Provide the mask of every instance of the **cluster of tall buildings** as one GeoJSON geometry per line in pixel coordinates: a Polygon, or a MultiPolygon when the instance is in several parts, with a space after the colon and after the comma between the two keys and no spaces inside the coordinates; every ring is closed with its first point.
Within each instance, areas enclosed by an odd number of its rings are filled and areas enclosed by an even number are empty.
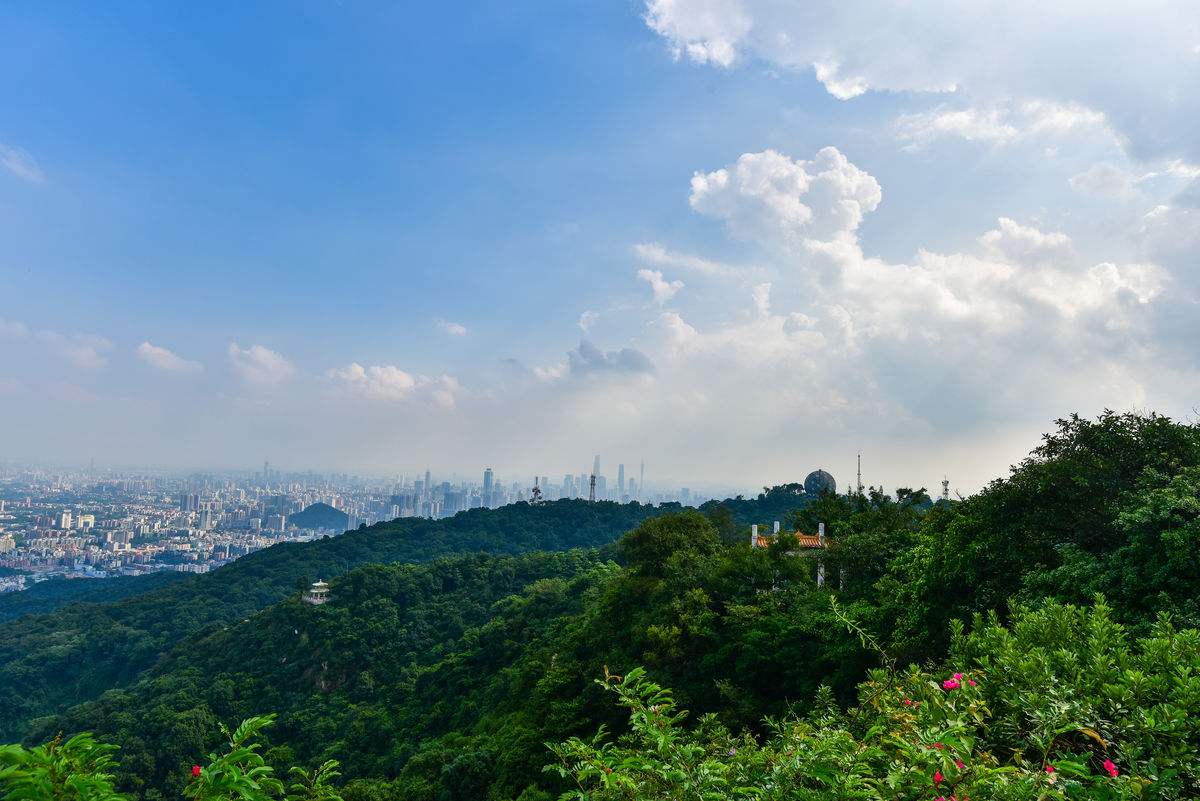
{"type": "Polygon", "coordinates": [[[164,569],[201,572],[275,542],[306,539],[381,521],[409,517],[440,519],[473,509],[502,507],[513,502],[575,499],[656,504],[664,502],[699,503],[688,488],[647,490],[644,464],[639,465],[636,477],[627,475],[625,464],[617,464],[615,478],[604,475],[598,454],[587,470],[564,474],[559,482],[542,475],[503,481],[489,465],[478,480],[436,479],[428,469],[411,477],[365,478],[344,474],[281,471],[264,462],[262,469],[235,473],[120,475],[113,471],[22,469],[0,469],[0,566],[20,571],[17,576],[0,576],[0,590],[20,588],[29,580],[52,576],[98,576],[147,572],[164,569]],[[299,514],[319,504],[318,514],[299,514]]]}

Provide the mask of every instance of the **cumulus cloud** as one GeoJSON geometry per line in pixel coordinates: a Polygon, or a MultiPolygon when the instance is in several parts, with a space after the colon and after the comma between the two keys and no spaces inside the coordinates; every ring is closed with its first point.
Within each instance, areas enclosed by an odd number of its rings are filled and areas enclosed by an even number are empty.
{"type": "Polygon", "coordinates": [[[648,375],[654,373],[655,367],[650,358],[637,349],[627,348],[611,351],[602,351],[587,340],[582,340],[577,348],[568,352],[567,370],[570,375],[581,377],[597,375],[648,375]]]}
{"type": "Polygon", "coordinates": [[[112,348],[112,343],[105,338],[81,334],[66,334],[48,330],[38,332],[35,337],[46,345],[57,355],[75,366],[89,370],[100,369],[109,363],[103,353],[112,348]]]}
{"type": "MultiPolygon", "coordinates": [[[[1088,260],[1066,233],[1004,216],[963,250],[920,249],[907,261],[884,259],[865,254],[855,232],[860,216],[834,208],[853,192],[824,192],[822,204],[802,180],[794,180],[796,160],[779,155],[772,176],[788,175],[787,191],[776,192],[782,181],[745,181],[726,206],[699,204],[698,211],[726,222],[732,233],[804,242],[806,246],[777,253],[775,279],[746,288],[725,286],[719,292],[731,299],[719,314],[665,311],[649,322],[646,338],[638,343],[656,366],[656,390],[640,411],[678,441],[687,441],[714,419],[722,420],[728,435],[769,452],[780,436],[833,448],[849,434],[886,439],[900,429],[951,434],[959,442],[975,437],[982,448],[997,449],[1012,426],[1027,425],[1030,437],[1062,410],[1143,402],[1171,360],[1157,330],[1166,310],[1190,308],[1171,272],[1152,260],[1088,260]],[[814,220],[841,219],[834,242],[808,238],[814,220]],[[745,196],[772,222],[764,229],[746,228],[745,196]],[[808,212],[797,211],[788,198],[801,197],[808,212]]],[[[732,192],[735,171],[729,168],[719,191],[732,192]]],[[[1200,374],[1178,379],[1181,387],[1200,386],[1200,374]]],[[[860,215],[875,204],[860,204],[860,215]]],[[[868,175],[855,179],[870,186],[868,175]]]]}
{"type": "MultiPolygon", "coordinates": [[[[854,0],[646,0],[646,22],[677,57],[720,68],[732,68],[745,61],[760,60],[777,69],[809,71],[832,96],[848,101],[872,91],[962,93],[985,109],[1004,102],[1051,104],[1056,110],[1030,108],[1045,126],[1076,125],[1082,107],[1103,115],[1140,155],[1188,155],[1200,161],[1200,139],[1194,136],[1200,84],[1195,78],[1195,39],[1200,32],[1191,0],[1153,0],[1150,6],[1132,5],[1110,8],[1101,16],[1081,0],[1049,4],[1024,0],[1006,5],[1000,16],[990,4],[968,3],[948,5],[930,0],[887,6],[854,0]]],[[[1013,136],[1008,127],[1021,127],[983,112],[928,119],[934,133],[948,129],[991,140],[1013,136]]]]}
{"type": "Polygon", "coordinates": [[[1085,171],[1072,176],[1068,181],[1071,188],[1082,194],[1100,197],[1118,198],[1129,196],[1134,190],[1134,182],[1128,172],[1109,163],[1097,163],[1085,171]]]}
{"type": "Polygon", "coordinates": [[[90,370],[98,369],[107,365],[108,361],[104,352],[112,348],[112,343],[105,338],[86,334],[73,333],[68,334],[52,330],[42,330],[32,331],[22,322],[0,318],[0,337],[12,340],[27,340],[48,350],[54,355],[77,367],[90,370]]]}
{"type": "Polygon", "coordinates": [[[159,370],[174,373],[194,373],[202,370],[202,365],[195,361],[188,360],[179,356],[165,347],[154,345],[148,342],[143,342],[136,349],[137,357],[147,364],[159,370]]]}
{"type": "Polygon", "coordinates": [[[463,325],[459,323],[442,319],[437,319],[436,323],[439,329],[448,334],[454,336],[464,336],[468,333],[468,329],[463,325]]]}
{"type": "Polygon", "coordinates": [[[580,316],[578,323],[578,327],[586,334],[599,317],[598,313],[590,310],[585,310],[580,316]]]}
{"type": "Polygon", "coordinates": [[[835,242],[851,239],[866,213],[874,210],[882,200],[881,188],[874,178],[851,163],[835,147],[825,147],[810,161],[795,160],[773,150],[743,154],[735,164],[708,173],[696,172],[691,181],[690,204],[697,212],[723,220],[735,236],[763,243],[793,248],[811,242],[835,242]]]}
{"type": "Polygon", "coordinates": [[[679,280],[668,281],[664,279],[662,272],[657,270],[642,269],[637,272],[638,279],[647,282],[652,289],[653,301],[656,305],[662,305],[674,297],[684,286],[683,282],[679,280]]]}
{"type": "Polygon", "coordinates": [[[40,167],[30,153],[22,148],[0,143],[0,165],[13,175],[28,182],[37,184],[44,183],[45,177],[40,167]]]}
{"type": "Polygon", "coordinates": [[[997,227],[983,234],[979,240],[989,256],[998,261],[1020,264],[1040,264],[1050,262],[1062,262],[1072,258],[1072,242],[1069,236],[1060,232],[1043,232],[1031,226],[1024,226],[1009,218],[1003,217],[998,220],[997,227]]]}
{"type": "Polygon", "coordinates": [[[405,401],[420,395],[426,396],[439,406],[452,409],[456,404],[456,395],[460,389],[459,381],[448,375],[433,378],[411,374],[395,366],[388,365],[365,367],[353,361],[348,367],[327,370],[326,377],[340,389],[352,396],[377,401],[405,401]]]}
{"type": "Polygon", "coordinates": [[[284,382],[295,374],[296,370],[293,364],[282,355],[261,345],[255,344],[243,350],[237,343],[230,343],[228,350],[229,361],[234,373],[247,382],[261,386],[275,385],[284,382]]]}

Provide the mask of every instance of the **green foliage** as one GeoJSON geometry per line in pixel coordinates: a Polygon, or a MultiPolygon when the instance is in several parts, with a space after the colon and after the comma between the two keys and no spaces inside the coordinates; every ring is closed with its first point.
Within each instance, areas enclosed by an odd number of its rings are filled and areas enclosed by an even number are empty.
{"type": "Polygon", "coordinates": [[[15,745],[0,746],[0,798],[4,801],[123,801],[123,796],[115,791],[111,771],[114,764],[112,754],[117,750],[115,746],[97,743],[89,733],[83,733],[64,741],[59,737],[43,745],[28,749],[15,745]]]}
{"type": "MultiPolygon", "coordinates": [[[[227,741],[223,751],[208,754],[205,765],[196,764],[191,768],[189,781],[182,791],[184,797],[193,801],[343,801],[333,782],[339,775],[337,761],[327,761],[311,771],[295,765],[289,769],[290,783],[286,787],[260,753],[263,730],[274,722],[275,715],[250,717],[232,731],[222,724],[219,729],[227,741]]],[[[59,737],[44,745],[28,748],[15,745],[0,746],[0,798],[4,801],[125,801],[125,796],[115,792],[112,771],[116,764],[112,756],[118,747],[96,742],[91,733],[83,733],[63,743],[59,737]]]]}
{"type": "Polygon", "coordinates": [[[130,598],[110,603],[85,603],[66,606],[51,614],[27,616],[0,626],[0,710],[0,740],[25,736],[32,720],[98,697],[110,689],[126,687],[189,636],[202,636],[239,621],[292,594],[298,577],[335,577],[366,563],[423,562],[457,553],[514,554],[540,550],[559,550],[606,545],[657,511],[648,506],[563,500],[534,507],[521,503],[494,510],[476,509],[443,520],[403,519],[307,543],[283,543],[246,556],[213,572],[177,580],[130,598]]]}
{"type": "Polygon", "coordinates": [[[806,716],[789,716],[774,722],[763,740],[732,735],[708,717],[689,730],[671,693],[650,680],[640,667],[623,677],[606,673],[601,682],[629,712],[629,733],[615,742],[602,730],[591,739],[572,738],[549,747],[559,761],[547,769],[575,782],[562,801],[708,801],[718,799],[851,799],[901,801],[934,798],[1015,799],[1175,799],[1196,797],[1200,780],[1200,631],[1177,631],[1163,620],[1152,636],[1131,645],[1102,602],[1092,609],[1050,603],[1037,611],[1019,610],[1011,628],[979,619],[969,636],[959,626],[953,658],[940,674],[911,667],[903,673],[875,669],[859,688],[857,705],[843,713],[832,703],[819,704],[806,716]]]}
{"type": "Polygon", "coordinates": [[[284,794],[284,783],[274,776],[274,771],[257,751],[262,745],[257,741],[263,729],[274,723],[274,715],[252,717],[244,721],[232,732],[222,724],[221,732],[227,739],[227,750],[222,754],[210,753],[207,758],[208,764],[193,770],[193,780],[184,788],[183,795],[194,801],[270,801],[284,794]]]}
{"type": "MultiPolygon", "coordinates": [[[[213,574],[112,606],[82,605],[0,626],[0,660],[10,684],[0,684],[0,725],[33,743],[88,729],[122,749],[114,786],[152,801],[182,793],[194,755],[215,749],[217,722],[278,710],[265,763],[316,794],[313,774],[284,774],[289,765],[339,761],[347,801],[447,801],[457,799],[545,801],[569,789],[575,777],[544,771],[545,743],[580,738],[574,755],[585,768],[605,747],[646,763],[612,782],[645,781],[646,797],[935,798],[961,779],[953,754],[969,766],[972,798],[1172,798],[1195,794],[1195,628],[1200,622],[1200,439],[1195,428],[1158,417],[1106,414],[1093,421],[1069,418],[1009,476],[963,502],[932,503],[923,489],[809,498],[794,484],[690,511],[627,506],[571,503],[508,507],[438,522],[406,521],[297,548],[271,549],[213,574]],[[824,521],[830,547],[800,551],[787,535],[769,549],[748,547],[748,525],[775,519],[812,533],[824,521]],[[644,699],[639,725],[659,738],[641,745],[629,714],[609,703],[607,689],[671,686],[670,694],[644,699]],[[333,575],[333,601],[320,608],[299,602],[296,581],[333,575]],[[423,558],[449,549],[493,551],[404,566],[358,563],[423,558]],[[496,555],[572,544],[602,545],[601,551],[496,555]],[[979,683],[947,695],[939,683],[958,671],[979,683]],[[589,678],[638,665],[643,669],[597,685],[589,678]],[[1118,782],[1107,781],[1101,753],[1121,766],[1118,782]],[[941,672],[896,671],[908,663],[947,666],[941,672]],[[825,561],[825,586],[815,585],[817,558],[825,561]],[[1083,611],[1099,591],[1112,603],[1083,611]],[[589,737],[601,725],[616,739],[589,737]]],[[[596,794],[597,772],[575,791],[596,794]]]]}

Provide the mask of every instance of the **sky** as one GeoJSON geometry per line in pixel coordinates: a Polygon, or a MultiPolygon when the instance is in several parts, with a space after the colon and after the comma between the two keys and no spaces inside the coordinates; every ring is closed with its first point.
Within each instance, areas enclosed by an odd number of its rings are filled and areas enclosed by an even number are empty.
{"type": "Polygon", "coordinates": [[[1193,418],[1200,382],[1200,8],[1188,0],[1131,3],[913,2],[888,7],[857,0],[646,0],[430,4],[312,1],[242,4],[17,2],[0,10],[0,459],[190,468],[274,466],[386,474],[425,468],[468,476],[491,464],[502,477],[581,473],[600,452],[607,472],[646,460],[648,479],[755,489],[827,468],[845,485],[861,452],[868,484],[976,489],[1023,457],[1060,416],[1112,408],[1193,418]]]}

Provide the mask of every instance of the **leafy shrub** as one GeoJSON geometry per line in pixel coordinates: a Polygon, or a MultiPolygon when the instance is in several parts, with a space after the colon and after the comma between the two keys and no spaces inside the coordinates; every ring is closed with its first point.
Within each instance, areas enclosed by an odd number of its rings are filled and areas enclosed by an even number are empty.
{"type": "Polygon", "coordinates": [[[708,801],[718,799],[776,799],[892,801],[1082,799],[1193,799],[1200,790],[1200,631],[1178,631],[1164,618],[1147,637],[1132,644],[1101,599],[1090,609],[1050,602],[1038,610],[1017,610],[1010,628],[978,617],[969,636],[955,625],[950,665],[944,671],[877,669],[859,687],[858,705],[843,712],[823,690],[809,715],[769,721],[765,739],[732,734],[706,715],[689,731],[670,691],[652,682],[640,667],[622,677],[607,672],[600,682],[630,711],[630,733],[613,743],[603,729],[592,739],[573,738],[550,747],[559,762],[547,768],[577,785],[561,798],[577,801],[708,801]]]}
{"type": "MultiPolygon", "coordinates": [[[[184,797],[196,801],[343,801],[331,782],[339,775],[337,761],[329,760],[310,772],[296,765],[289,770],[290,783],[285,786],[259,752],[261,732],[275,720],[273,715],[249,718],[232,731],[222,725],[221,730],[227,740],[227,749],[222,753],[209,753],[205,765],[194,765],[191,770],[191,780],[183,790],[184,797]]],[[[4,801],[125,801],[126,795],[116,792],[110,770],[116,766],[113,756],[116,746],[96,742],[88,732],[62,742],[57,739],[40,746],[26,748],[16,745],[0,746],[0,798],[4,801]]]]}

